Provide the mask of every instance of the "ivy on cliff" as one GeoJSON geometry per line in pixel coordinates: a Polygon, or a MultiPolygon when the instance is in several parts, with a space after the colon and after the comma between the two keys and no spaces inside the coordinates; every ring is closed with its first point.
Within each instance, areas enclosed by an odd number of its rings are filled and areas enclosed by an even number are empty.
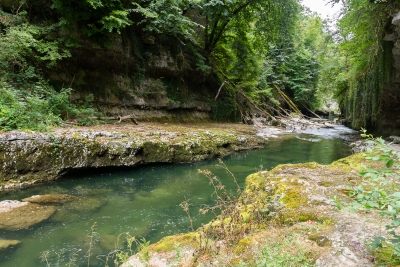
{"type": "Polygon", "coordinates": [[[339,48],[345,59],[342,72],[337,78],[337,88],[336,95],[340,103],[341,109],[352,123],[353,127],[358,128],[362,127],[372,129],[376,125],[381,109],[381,101],[384,91],[391,79],[392,65],[391,44],[382,40],[388,25],[390,25],[392,12],[399,7],[399,1],[373,1],[374,3],[362,0],[345,0],[344,5],[343,16],[339,22],[340,36],[339,40],[340,42],[339,48]]]}

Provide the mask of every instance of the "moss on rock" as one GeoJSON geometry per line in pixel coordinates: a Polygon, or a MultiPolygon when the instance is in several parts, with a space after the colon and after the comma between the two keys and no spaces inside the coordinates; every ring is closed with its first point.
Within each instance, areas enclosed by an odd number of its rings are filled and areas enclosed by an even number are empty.
{"type": "Polygon", "coordinates": [[[175,126],[150,124],[145,130],[137,132],[130,127],[121,126],[120,131],[114,131],[117,127],[113,125],[112,130],[98,129],[58,129],[50,133],[36,133],[12,132],[0,133],[0,189],[7,189],[18,188],[36,183],[57,179],[71,170],[104,167],[133,166],[140,164],[159,162],[166,163],[193,162],[228,154],[238,150],[253,149],[261,146],[267,141],[259,137],[254,136],[254,132],[247,126],[233,124],[223,129],[223,125],[210,124],[203,130],[204,125],[189,125],[175,126]]]}

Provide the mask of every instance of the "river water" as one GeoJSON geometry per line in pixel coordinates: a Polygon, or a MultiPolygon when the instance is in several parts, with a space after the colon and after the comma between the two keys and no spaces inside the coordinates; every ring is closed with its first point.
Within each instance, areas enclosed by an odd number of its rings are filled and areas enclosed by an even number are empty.
{"type": "MultiPolygon", "coordinates": [[[[59,205],[57,212],[47,221],[25,230],[9,231],[0,230],[0,239],[14,239],[22,241],[22,244],[14,249],[0,252],[0,266],[5,267],[68,266],[69,259],[74,256],[77,260],[74,266],[105,266],[104,262],[96,259],[97,256],[104,260],[106,254],[114,249],[118,235],[128,233],[133,236],[155,242],[168,235],[189,231],[189,221],[186,214],[178,205],[187,198],[191,201],[190,213],[194,222],[194,228],[210,221],[214,215],[200,215],[198,211],[201,204],[213,204],[212,191],[207,178],[198,173],[198,169],[211,171],[221,179],[228,190],[236,191],[236,187],[232,177],[228,175],[225,170],[218,166],[217,159],[204,162],[192,164],[158,165],[150,165],[125,169],[106,169],[72,175],[56,182],[10,193],[1,193],[0,200],[11,199],[20,199],[34,195],[53,193],[69,194],[86,198],[85,203],[71,210],[59,205]],[[89,233],[95,224],[95,232],[91,259],[89,263],[86,255],[89,247],[89,233]],[[48,265],[40,256],[47,253],[48,265]]],[[[287,135],[281,139],[273,140],[262,149],[237,153],[224,158],[224,162],[235,176],[240,186],[243,186],[246,176],[259,170],[269,170],[279,164],[315,161],[322,164],[328,164],[335,160],[350,155],[351,151],[340,134],[347,129],[340,126],[328,131],[318,131],[296,135],[287,135]]]]}

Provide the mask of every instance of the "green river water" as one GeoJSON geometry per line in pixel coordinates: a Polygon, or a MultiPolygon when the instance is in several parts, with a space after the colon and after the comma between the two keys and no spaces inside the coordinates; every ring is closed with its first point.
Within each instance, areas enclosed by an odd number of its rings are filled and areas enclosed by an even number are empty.
{"type": "MultiPolygon", "coordinates": [[[[223,182],[229,190],[235,190],[233,179],[221,168],[217,166],[217,160],[191,164],[159,165],[150,165],[126,169],[118,169],[86,172],[78,175],[72,175],[56,182],[10,193],[1,193],[0,200],[13,199],[19,200],[33,195],[53,193],[65,193],[78,196],[86,196],[88,200],[78,209],[64,209],[62,205],[48,221],[25,230],[9,231],[0,231],[0,239],[16,239],[22,241],[22,245],[10,250],[0,252],[0,267],[26,267],[47,266],[45,262],[41,262],[40,256],[44,251],[49,251],[50,266],[58,266],[56,253],[60,253],[60,266],[67,266],[68,259],[75,252],[77,260],[76,266],[88,266],[86,255],[88,248],[88,234],[92,225],[97,224],[95,230],[98,234],[94,243],[93,255],[89,266],[105,266],[100,260],[95,260],[96,255],[102,257],[112,250],[117,236],[124,233],[155,242],[168,235],[189,231],[189,220],[179,205],[186,197],[192,204],[190,211],[193,218],[195,228],[210,221],[214,215],[200,215],[198,211],[201,204],[209,204],[214,201],[211,197],[212,189],[208,184],[207,178],[197,173],[199,169],[208,169],[221,178],[223,182]]],[[[273,140],[262,149],[237,153],[222,159],[236,177],[240,185],[243,187],[246,176],[259,170],[269,170],[279,164],[315,161],[326,165],[333,161],[351,154],[350,148],[346,146],[343,139],[335,138],[324,138],[307,134],[286,136],[282,139],[273,140]]]]}

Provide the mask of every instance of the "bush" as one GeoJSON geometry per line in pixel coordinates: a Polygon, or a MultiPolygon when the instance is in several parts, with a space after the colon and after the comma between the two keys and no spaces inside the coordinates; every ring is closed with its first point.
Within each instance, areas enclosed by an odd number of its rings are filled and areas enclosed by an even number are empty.
{"type": "Polygon", "coordinates": [[[70,102],[70,94],[73,90],[69,88],[64,88],[58,93],[52,88],[44,84],[38,83],[27,89],[17,89],[11,84],[4,82],[0,82],[0,130],[12,130],[27,129],[37,131],[44,131],[53,126],[59,126],[63,120],[70,119],[75,119],[82,124],[87,124],[91,123],[86,118],[89,116],[94,116],[96,112],[91,106],[91,102],[87,100],[81,108],[74,105],[70,102]]]}
{"type": "Polygon", "coordinates": [[[353,188],[350,194],[355,200],[352,205],[355,210],[364,209],[374,209],[381,210],[381,215],[391,218],[391,223],[386,226],[388,238],[380,237],[376,237],[372,243],[372,247],[375,251],[377,257],[377,261],[385,261],[385,264],[399,264],[400,250],[400,236],[398,231],[400,226],[400,152],[395,151],[381,138],[376,138],[364,132],[363,137],[368,138],[367,142],[370,146],[363,155],[367,160],[384,163],[383,168],[369,168],[365,167],[359,174],[364,178],[361,184],[353,188]],[[385,255],[385,259],[383,260],[380,255],[385,255]]]}

